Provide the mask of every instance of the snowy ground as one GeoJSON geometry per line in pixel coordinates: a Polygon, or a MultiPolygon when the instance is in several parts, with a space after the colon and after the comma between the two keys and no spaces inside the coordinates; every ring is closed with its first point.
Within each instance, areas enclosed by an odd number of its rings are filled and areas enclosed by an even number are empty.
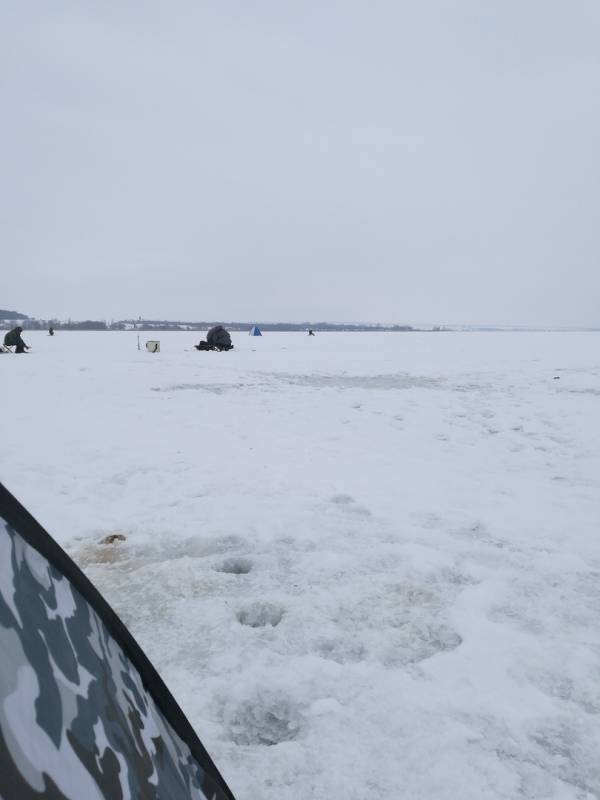
{"type": "Polygon", "coordinates": [[[191,351],[198,334],[160,334],[162,353],[137,352],[135,333],[25,333],[34,351],[22,357],[0,356],[2,480],[78,561],[130,627],[179,701],[239,800],[305,800],[548,798],[600,797],[600,334],[491,333],[266,335],[261,339],[234,334],[235,351],[224,354],[191,351]],[[127,537],[113,546],[99,544],[111,532],[127,537]]]}

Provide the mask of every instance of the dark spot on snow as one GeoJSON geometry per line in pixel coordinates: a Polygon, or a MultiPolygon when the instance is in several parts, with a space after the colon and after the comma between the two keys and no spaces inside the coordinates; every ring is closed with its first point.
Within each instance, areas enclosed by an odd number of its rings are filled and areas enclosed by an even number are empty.
{"type": "Polygon", "coordinates": [[[327,639],[319,642],[316,647],[317,653],[325,659],[333,661],[339,664],[358,662],[362,660],[366,657],[366,650],[362,643],[356,641],[340,639],[327,639]]]}
{"type": "Polygon", "coordinates": [[[123,546],[120,543],[126,540],[126,536],[118,533],[108,535],[96,544],[89,543],[77,548],[77,551],[72,554],[79,566],[84,567],[90,565],[115,564],[126,563],[130,553],[127,545],[123,546]]]}
{"type": "Polygon", "coordinates": [[[359,516],[363,516],[367,517],[372,515],[369,509],[361,505],[357,504],[355,500],[351,495],[342,493],[331,496],[331,502],[339,506],[343,506],[346,512],[359,516]]]}
{"type": "Polygon", "coordinates": [[[239,611],[237,615],[238,621],[243,625],[255,628],[270,626],[274,627],[278,625],[283,617],[284,611],[282,608],[273,604],[256,602],[239,611]]]}
{"type": "Polygon", "coordinates": [[[219,572],[239,575],[244,574],[248,574],[252,569],[253,564],[249,559],[237,557],[233,557],[225,560],[214,569],[219,572]]]}
{"type": "Polygon", "coordinates": [[[353,497],[347,494],[340,493],[342,494],[336,494],[331,497],[331,502],[340,505],[347,505],[351,504],[355,502],[353,497]]]}
{"type": "Polygon", "coordinates": [[[442,378],[438,379],[430,376],[420,376],[403,373],[373,375],[323,374],[312,374],[306,375],[277,373],[274,378],[279,381],[289,384],[321,389],[340,389],[344,390],[361,389],[386,390],[406,390],[416,388],[436,388],[442,386],[446,381],[442,378]]]}
{"type": "Polygon", "coordinates": [[[220,395],[228,391],[244,388],[244,384],[219,384],[183,383],[181,384],[174,384],[157,387],[151,387],[150,391],[161,392],[166,392],[185,391],[189,390],[196,391],[203,391],[214,394],[220,395]]]}
{"type": "Polygon", "coordinates": [[[100,543],[105,545],[109,544],[113,544],[119,541],[125,541],[127,537],[123,534],[117,533],[112,534],[108,535],[103,539],[102,539],[100,543]]]}
{"type": "Polygon", "coordinates": [[[573,389],[569,390],[569,393],[580,394],[590,394],[596,396],[600,396],[600,389],[592,388],[584,388],[580,389],[573,389]]]}

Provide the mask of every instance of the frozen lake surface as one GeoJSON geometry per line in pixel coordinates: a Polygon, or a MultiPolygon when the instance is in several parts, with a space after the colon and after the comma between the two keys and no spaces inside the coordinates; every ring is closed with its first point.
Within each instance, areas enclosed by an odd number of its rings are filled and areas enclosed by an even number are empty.
{"type": "Polygon", "coordinates": [[[162,341],[160,355],[136,350],[136,333],[24,333],[33,351],[24,357],[0,356],[2,460],[0,478],[80,564],[137,637],[189,718],[239,800],[363,800],[367,798],[464,800],[531,798],[586,800],[600,797],[600,333],[573,333],[289,334],[233,335],[236,350],[224,354],[195,352],[196,333],[141,334],[162,341]],[[113,532],[127,537],[109,546],[99,542],[113,532]]]}

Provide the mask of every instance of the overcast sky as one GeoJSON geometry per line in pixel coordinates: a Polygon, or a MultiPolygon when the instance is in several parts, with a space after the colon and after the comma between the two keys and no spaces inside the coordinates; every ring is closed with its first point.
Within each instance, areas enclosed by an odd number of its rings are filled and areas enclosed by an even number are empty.
{"type": "Polygon", "coordinates": [[[600,326],[600,2],[596,0],[253,0],[38,1],[4,0],[0,7],[0,79],[2,167],[0,185],[0,306],[41,317],[114,319],[133,316],[179,319],[320,320],[576,325],[600,326]]]}

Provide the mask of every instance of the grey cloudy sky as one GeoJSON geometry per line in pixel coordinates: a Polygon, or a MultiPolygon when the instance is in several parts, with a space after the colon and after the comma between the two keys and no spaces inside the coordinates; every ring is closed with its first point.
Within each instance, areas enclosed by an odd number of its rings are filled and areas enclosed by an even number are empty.
{"type": "Polygon", "coordinates": [[[596,0],[344,0],[245,0],[45,1],[4,0],[0,12],[0,78],[2,169],[0,200],[0,306],[43,317],[116,318],[135,316],[188,319],[342,320],[579,325],[600,325],[600,3],[596,0]]]}

